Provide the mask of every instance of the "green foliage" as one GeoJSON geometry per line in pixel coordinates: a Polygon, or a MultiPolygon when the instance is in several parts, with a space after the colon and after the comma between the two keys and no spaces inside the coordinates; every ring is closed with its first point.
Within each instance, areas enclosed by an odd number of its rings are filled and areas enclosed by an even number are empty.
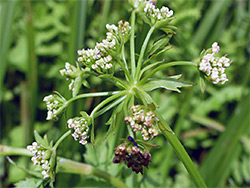
{"type": "MultiPolygon", "coordinates": [[[[156,69],[167,62],[178,60],[186,60],[195,61],[202,49],[211,46],[212,42],[217,41],[221,46],[221,54],[227,53],[233,61],[231,69],[227,73],[230,81],[224,86],[212,86],[203,79],[199,80],[198,75],[186,67],[170,68],[166,71],[161,69],[155,75],[160,80],[152,80],[140,86],[141,90],[153,90],[149,93],[143,92],[136,97],[148,104],[155,102],[152,106],[159,107],[158,111],[172,127],[176,135],[180,138],[192,159],[196,163],[209,186],[232,187],[245,187],[250,185],[249,136],[249,118],[249,102],[246,98],[249,94],[249,73],[248,65],[249,50],[247,46],[249,42],[248,32],[249,22],[248,1],[190,1],[178,0],[176,1],[158,1],[157,6],[165,5],[173,9],[177,18],[170,22],[179,29],[172,28],[176,33],[171,32],[163,28],[151,36],[153,42],[145,50],[145,57],[146,61],[142,62],[142,71],[138,77],[146,76],[150,69],[156,69]],[[194,80],[201,85],[202,91],[206,90],[203,96],[197,86],[190,88],[182,88],[194,84],[180,80],[178,75],[183,72],[183,80],[194,80]],[[169,33],[168,37],[158,39],[165,32],[169,33]],[[179,92],[180,87],[183,93],[169,92],[168,90],[179,92]],[[154,90],[161,87],[167,90],[154,90]],[[221,146],[229,143],[228,147],[221,146]]],[[[46,115],[45,106],[41,102],[45,95],[54,90],[60,91],[67,100],[71,95],[66,86],[65,79],[59,76],[59,71],[67,60],[73,65],[76,58],[76,50],[83,48],[93,48],[96,42],[105,37],[105,23],[113,24],[122,19],[129,20],[129,16],[126,12],[129,6],[126,1],[31,1],[32,12],[28,11],[24,2],[12,1],[1,1],[0,16],[1,23],[0,88],[1,144],[20,147],[32,143],[26,139],[33,133],[25,130],[32,130],[34,125],[39,134],[47,132],[49,138],[57,138],[65,132],[65,120],[76,115],[82,110],[89,112],[101,101],[101,96],[95,98],[83,99],[68,108],[61,122],[45,122],[46,115]],[[27,16],[32,18],[33,32],[28,27],[27,16]],[[36,108],[31,108],[29,103],[38,104],[36,108]],[[30,73],[34,73],[37,79],[31,79],[30,73]],[[35,47],[30,48],[30,41],[35,47]],[[37,88],[37,92],[29,93],[37,88]],[[32,42],[31,33],[34,38],[32,42]]],[[[162,146],[152,150],[152,162],[144,176],[132,174],[131,170],[112,163],[113,150],[119,143],[117,139],[127,137],[120,113],[124,112],[123,105],[130,106],[132,98],[120,96],[102,109],[99,114],[103,114],[95,123],[96,135],[95,145],[82,146],[68,139],[60,147],[60,155],[90,164],[121,179],[130,187],[194,187],[184,168],[170,146],[162,137],[151,141],[155,144],[162,146]],[[111,115],[107,111],[116,105],[111,115]]],[[[42,184],[37,179],[31,178],[21,181],[26,175],[24,171],[13,165],[6,165],[6,161],[1,158],[1,169],[0,176],[2,180],[0,186],[37,187],[42,184]]],[[[96,187],[111,186],[107,182],[94,176],[81,176],[65,174],[59,174],[55,182],[57,186],[71,186],[72,175],[76,181],[75,186],[96,187]]],[[[91,77],[87,79],[88,83],[92,83],[95,88],[81,88],[77,93],[95,92],[114,89],[113,85],[98,78],[91,77]]],[[[141,24],[136,26],[135,50],[138,54],[148,29],[141,24]]],[[[15,162],[22,166],[28,166],[32,164],[20,158],[15,162]]],[[[45,141],[35,134],[36,140],[45,141]]],[[[120,76],[119,70],[116,74],[120,76]]]]}
{"type": "Polygon", "coordinates": [[[176,79],[170,78],[168,78],[164,80],[152,80],[150,81],[141,88],[146,91],[151,91],[155,89],[162,88],[167,89],[165,90],[170,90],[175,91],[180,93],[181,91],[177,88],[185,87],[189,87],[195,85],[187,82],[179,81],[176,79]]]}

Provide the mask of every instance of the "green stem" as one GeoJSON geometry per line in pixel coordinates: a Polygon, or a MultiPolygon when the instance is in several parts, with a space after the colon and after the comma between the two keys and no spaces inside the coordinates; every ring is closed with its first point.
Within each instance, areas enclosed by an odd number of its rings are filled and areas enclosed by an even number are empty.
{"type": "Polygon", "coordinates": [[[186,61],[173,61],[175,62],[171,62],[161,65],[154,69],[145,76],[138,84],[138,86],[141,85],[145,84],[145,83],[147,80],[149,78],[157,72],[157,71],[162,70],[169,67],[183,65],[193,66],[197,67],[197,63],[186,61]]]}
{"type": "Polygon", "coordinates": [[[114,81],[116,85],[117,83],[123,87],[121,88],[128,89],[129,87],[129,85],[125,83],[125,82],[120,79],[116,77],[112,76],[111,78],[108,78],[114,81]]]}
{"type": "Polygon", "coordinates": [[[119,97],[126,94],[127,93],[126,89],[125,91],[122,91],[109,97],[96,106],[91,113],[90,116],[92,119],[91,137],[91,143],[95,144],[94,143],[94,123],[95,113],[105,105],[113,100],[114,100],[119,97]]]}
{"type": "Polygon", "coordinates": [[[82,98],[93,97],[99,97],[113,95],[120,93],[120,91],[111,91],[107,92],[102,92],[90,93],[77,95],[77,96],[72,98],[67,101],[68,105],[69,104],[74,101],[82,98]]]}
{"type": "MultiPolygon", "coordinates": [[[[123,112],[125,117],[128,116],[128,110],[130,106],[129,107],[130,103],[129,102],[134,99],[131,99],[135,96],[134,95],[130,93],[125,101],[124,105],[123,106],[123,112]]],[[[127,125],[127,128],[129,136],[132,136],[134,139],[135,135],[130,125],[129,124],[125,124],[127,125]]],[[[134,104],[133,100],[132,103],[133,104],[134,104]]]]}
{"type": "Polygon", "coordinates": [[[58,139],[58,140],[53,147],[53,149],[55,149],[56,150],[59,145],[67,136],[71,134],[71,130],[68,131],[58,139]]]}
{"type": "Polygon", "coordinates": [[[105,107],[99,111],[95,113],[97,114],[94,115],[94,119],[95,118],[101,115],[107,111],[114,107],[123,101],[127,98],[127,95],[126,95],[122,97],[117,100],[111,104],[105,107]]]}
{"type": "Polygon", "coordinates": [[[107,182],[116,187],[123,188],[127,188],[127,186],[121,181],[115,177],[107,173],[92,166],[87,164],[81,163],[66,159],[62,158],[61,157],[58,161],[58,172],[76,174],[81,174],[86,176],[87,175],[92,175],[105,179],[107,182]]]}
{"type": "Polygon", "coordinates": [[[9,146],[4,145],[0,145],[0,156],[14,156],[18,155],[31,157],[33,156],[31,152],[26,149],[22,148],[11,147],[9,146]]]}
{"type": "Polygon", "coordinates": [[[100,109],[106,104],[112,101],[113,100],[114,100],[119,97],[127,93],[127,91],[124,91],[120,92],[111,96],[103,101],[94,108],[90,115],[90,117],[91,117],[93,118],[96,112],[100,109]]]}
{"type": "Polygon", "coordinates": [[[126,61],[124,48],[124,44],[122,44],[121,52],[123,63],[124,61],[124,65],[122,64],[127,71],[128,71],[127,61],[126,61]]]}
{"type": "Polygon", "coordinates": [[[118,94],[121,92],[119,91],[109,91],[111,92],[106,92],[90,93],[77,95],[77,96],[72,98],[67,101],[65,101],[63,105],[58,109],[57,114],[62,114],[60,113],[66,109],[69,104],[78,99],[90,97],[97,97],[106,96],[118,94]]]}
{"type": "Polygon", "coordinates": [[[155,28],[156,27],[152,26],[149,31],[145,39],[141,49],[140,54],[138,61],[136,70],[135,81],[139,81],[139,77],[141,68],[144,55],[147,45],[152,34],[155,28]]]}
{"type": "Polygon", "coordinates": [[[120,64],[125,73],[126,78],[129,80],[129,83],[133,83],[133,81],[129,73],[127,64],[125,56],[124,48],[124,44],[122,47],[122,57],[124,64],[124,65],[119,61],[120,64]]]}
{"type": "Polygon", "coordinates": [[[119,188],[127,188],[127,186],[121,181],[113,176],[112,176],[109,174],[103,171],[96,168],[91,169],[93,170],[93,175],[94,175],[98,177],[100,177],[104,179],[111,184],[119,188]]]}
{"type": "Polygon", "coordinates": [[[130,51],[131,65],[132,79],[136,78],[135,77],[135,71],[136,67],[135,62],[135,46],[134,42],[135,34],[135,9],[132,13],[131,18],[131,28],[130,43],[130,51]]]}
{"type": "Polygon", "coordinates": [[[172,131],[170,127],[167,124],[164,119],[160,114],[159,112],[155,111],[155,112],[161,123],[160,122],[159,127],[165,137],[169,142],[175,151],[177,155],[181,160],[185,167],[191,177],[191,178],[196,186],[197,187],[201,187],[205,188],[207,187],[205,183],[201,177],[195,166],[181,143],[178,139],[175,134],[170,133],[167,129],[172,131]]]}
{"type": "MultiPolygon", "coordinates": [[[[179,106],[180,109],[178,118],[174,127],[174,133],[178,138],[181,132],[183,122],[186,117],[186,116],[190,109],[190,99],[192,98],[193,94],[193,88],[189,88],[188,92],[184,97],[184,98],[180,103],[183,105],[179,106]],[[184,102],[185,101],[187,102],[184,102]]],[[[172,147],[169,147],[167,151],[168,151],[165,156],[166,164],[161,167],[164,168],[164,173],[163,171],[162,176],[164,180],[164,182],[168,180],[166,178],[169,174],[170,168],[174,165],[173,164],[168,162],[171,161],[173,159],[174,151],[172,147]]]]}

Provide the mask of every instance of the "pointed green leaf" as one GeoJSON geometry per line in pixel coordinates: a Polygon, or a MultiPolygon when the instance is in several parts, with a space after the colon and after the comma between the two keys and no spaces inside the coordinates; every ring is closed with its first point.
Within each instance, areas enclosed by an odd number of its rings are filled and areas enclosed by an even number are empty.
{"type": "Polygon", "coordinates": [[[116,118],[117,114],[116,115],[115,111],[113,111],[112,115],[108,121],[108,122],[105,123],[110,126],[109,127],[109,128],[104,138],[104,140],[107,139],[107,138],[110,134],[113,130],[114,132],[116,118]]]}
{"type": "Polygon", "coordinates": [[[34,135],[35,139],[38,144],[42,144],[44,146],[48,146],[46,142],[37,132],[38,131],[34,131],[34,135]]]}
{"type": "Polygon", "coordinates": [[[177,75],[169,76],[168,79],[176,79],[177,80],[181,78],[182,74],[177,75]]]}
{"type": "Polygon", "coordinates": [[[158,56],[158,55],[163,53],[173,48],[171,47],[173,46],[169,45],[165,47],[155,55],[158,56]]]}
{"type": "Polygon", "coordinates": [[[90,85],[89,84],[86,80],[82,80],[82,82],[83,86],[84,86],[90,89],[90,85]]]}
{"type": "Polygon", "coordinates": [[[46,143],[47,146],[49,146],[49,143],[47,134],[45,134],[43,139],[46,143]]]}
{"type": "Polygon", "coordinates": [[[124,101],[118,105],[113,112],[109,120],[106,122],[106,125],[111,125],[113,117],[112,116],[113,116],[121,111],[124,104],[124,101]]]}
{"type": "Polygon", "coordinates": [[[53,140],[52,140],[49,145],[52,149],[53,146],[53,140]]]}
{"type": "Polygon", "coordinates": [[[173,17],[169,18],[156,22],[155,27],[156,28],[160,29],[165,28],[167,28],[166,25],[173,20],[177,18],[176,17],[173,17]]]}
{"type": "Polygon", "coordinates": [[[151,22],[150,21],[144,12],[142,14],[140,11],[139,15],[145,23],[149,24],[150,26],[151,24],[151,22]]]}
{"type": "Polygon", "coordinates": [[[160,145],[156,145],[150,144],[141,140],[135,140],[136,143],[142,144],[142,145],[147,147],[150,148],[155,148],[160,147],[160,145]]]}
{"type": "Polygon", "coordinates": [[[73,94],[72,93],[73,97],[77,96],[78,92],[79,93],[82,83],[81,77],[80,76],[76,77],[76,79],[74,81],[73,90],[72,88],[73,94]]]}
{"type": "Polygon", "coordinates": [[[113,112],[109,120],[108,121],[107,123],[106,121],[106,125],[110,125],[108,130],[106,134],[104,139],[105,139],[109,136],[112,131],[114,132],[116,127],[116,119],[117,115],[123,108],[125,101],[127,101],[127,99],[125,100],[117,106],[115,110],[113,112]]]}
{"type": "Polygon", "coordinates": [[[114,75],[104,74],[102,75],[97,76],[100,78],[112,78],[113,76],[114,75]]]}
{"type": "Polygon", "coordinates": [[[141,87],[144,91],[151,91],[155,89],[162,88],[169,90],[175,91],[180,93],[181,92],[178,88],[184,87],[188,87],[196,85],[193,83],[185,82],[174,79],[168,78],[170,79],[160,80],[154,80],[150,81],[141,87]]]}
{"type": "Polygon", "coordinates": [[[200,87],[202,94],[204,94],[206,87],[206,79],[204,74],[200,72],[200,79],[199,77],[200,80],[199,85],[200,83],[200,87]]]}
{"type": "Polygon", "coordinates": [[[85,111],[81,111],[80,113],[83,118],[86,119],[89,125],[91,124],[91,118],[85,111]]]}
{"type": "Polygon", "coordinates": [[[165,36],[154,43],[152,47],[150,49],[147,54],[148,54],[147,56],[151,55],[158,52],[164,48],[168,43],[173,34],[171,34],[166,36],[165,36]]]}

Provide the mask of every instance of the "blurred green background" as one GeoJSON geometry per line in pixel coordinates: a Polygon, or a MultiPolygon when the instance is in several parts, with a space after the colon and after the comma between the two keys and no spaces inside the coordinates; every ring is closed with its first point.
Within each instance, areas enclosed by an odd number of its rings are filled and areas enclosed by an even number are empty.
{"type": "MultiPolygon", "coordinates": [[[[249,95],[250,73],[249,61],[250,45],[249,29],[250,17],[249,11],[250,1],[236,0],[222,0],[206,1],[184,0],[166,1],[160,0],[156,6],[167,6],[174,11],[174,15],[178,18],[171,23],[179,28],[171,40],[173,49],[163,54],[159,59],[164,59],[168,62],[174,60],[197,60],[202,49],[210,47],[214,41],[218,42],[221,48],[220,55],[227,54],[233,61],[227,73],[229,80],[224,86],[208,84],[205,94],[202,95],[198,85],[191,88],[184,88],[180,94],[163,90],[155,91],[151,93],[164,117],[178,136],[199,169],[202,176],[209,187],[243,187],[250,186],[250,144],[249,107],[250,99],[249,95]]],[[[33,129],[37,130],[41,134],[47,133],[50,139],[56,141],[66,130],[66,120],[70,117],[78,116],[80,110],[90,111],[101,99],[88,99],[75,102],[58,122],[46,121],[46,107],[42,101],[45,96],[55,91],[59,91],[67,98],[72,97],[67,87],[68,83],[59,73],[66,62],[74,63],[77,57],[76,50],[84,48],[93,48],[96,42],[102,41],[106,34],[105,23],[116,24],[120,19],[129,21],[130,15],[129,11],[130,7],[127,1],[119,0],[113,1],[109,0],[101,1],[88,0],[78,1],[62,1],[58,0],[30,1],[6,0],[0,2],[0,127],[0,144],[19,147],[25,147],[33,141],[33,129]]],[[[103,142],[108,127],[106,123],[110,114],[106,114],[97,120],[96,126],[97,142],[95,150],[89,144],[85,147],[75,142],[70,137],[65,140],[59,149],[58,155],[91,164],[123,180],[130,187],[190,187],[194,186],[183,166],[162,135],[151,142],[162,146],[152,150],[152,161],[144,176],[131,173],[131,169],[127,169],[122,165],[112,165],[112,151],[119,143],[118,138],[126,136],[122,120],[118,125],[116,136],[111,135],[103,142]]],[[[58,187],[87,186],[106,187],[110,186],[101,180],[94,177],[88,177],[66,174],[58,174],[55,184],[58,187]]],[[[29,177],[24,171],[9,163],[4,157],[0,157],[0,174],[1,182],[0,187],[12,186],[19,181],[29,177]]],[[[183,74],[182,80],[199,82],[197,72],[186,67],[179,67],[160,72],[157,76],[183,74]]],[[[90,83],[95,86],[91,89],[83,88],[81,93],[114,90],[111,85],[96,78],[91,78],[90,83]]],[[[140,22],[137,27],[136,42],[136,51],[139,52],[142,43],[149,28],[140,22]]],[[[29,159],[22,157],[12,158],[21,166],[31,166],[29,159]]],[[[163,34],[159,32],[153,35],[153,40],[158,38],[163,34]]]]}

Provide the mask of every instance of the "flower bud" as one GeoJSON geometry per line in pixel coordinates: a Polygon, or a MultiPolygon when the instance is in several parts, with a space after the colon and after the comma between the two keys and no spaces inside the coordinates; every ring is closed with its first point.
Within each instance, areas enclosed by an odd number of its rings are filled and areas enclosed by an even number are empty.
{"type": "Polygon", "coordinates": [[[89,126],[91,122],[91,119],[86,112],[81,112],[82,117],[78,117],[72,118],[67,121],[68,127],[69,128],[74,130],[74,134],[73,132],[72,135],[75,140],[75,141],[79,141],[80,144],[85,145],[87,144],[87,139],[89,138],[88,134],[89,130],[89,126]]]}
{"type": "Polygon", "coordinates": [[[141,149],[134,145],[133,147],[134,142],[129,139],[127,139],[131,141],[126,141],[126,142],[118,146],[114,149],[115,156],[113,159],[113,163],[120,163],[124,161],[128,168],[132,168],[132,171],[136,172],[137,174],[139,173],[143,174],[143,166],[147,167],[148,169],[148,163],[151,162],[151,156],[148,150],[149,149],[141,149]]]}
{"type": "Polygon", "coordinates": [[[46,120],[58,120],[58,116],[63,112],[64,108],[63,106],[66,101],[63,97],[59,96],[56,94],[51,94],[51,95],[44,97],[43,101],[47,103],[46,104],[48,111],[46,120]]]}
{"type": "Polygon", "coordinates": [[[144,140],[148,140],[158,135],[158,125],[159,120],[153,112],[149,110],[146,110],[145,107],[144,107],[140,105],[135,105],[137,106],[132,106],[129,108],[132,112],[132,115],[128,116],[124,118],[125,122],[129,124],[134,132],[140,131],[144,140]]]}

